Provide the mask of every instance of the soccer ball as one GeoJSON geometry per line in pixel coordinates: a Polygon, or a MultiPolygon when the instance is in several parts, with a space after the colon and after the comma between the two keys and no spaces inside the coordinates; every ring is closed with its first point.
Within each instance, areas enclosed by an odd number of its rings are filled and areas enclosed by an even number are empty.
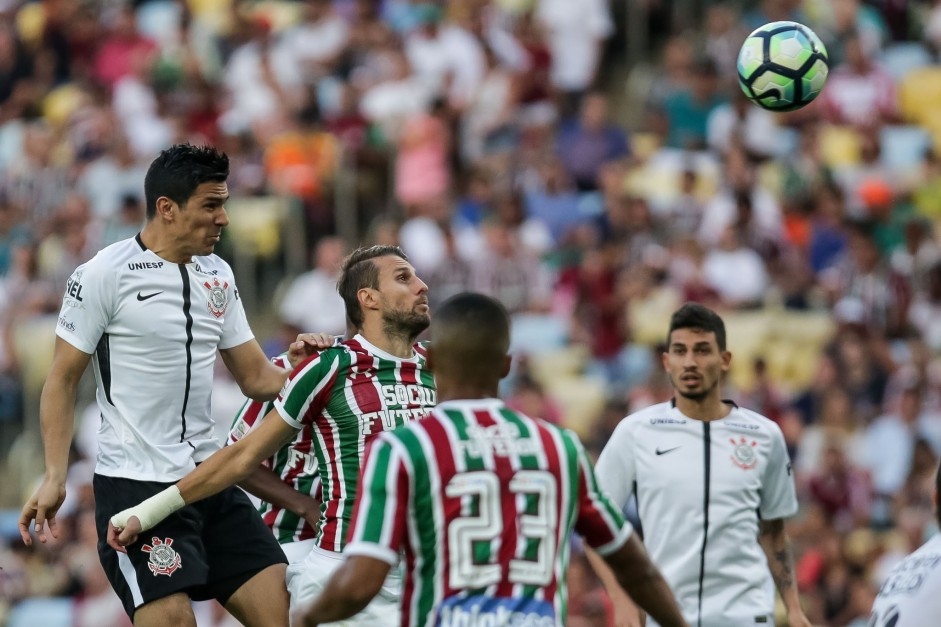
{"type": "Polygon", "coordinates": [[[779,112],[796,110],[808,104],[818,96],[825,84],[829,69],[827,52],[822,42],[810,28],[798,23],[787,21],[779,21],[764,25],[750,34],[743,44],[738,57],[737,67],[740,86],[748,98],[763,108],[779,112]]]}

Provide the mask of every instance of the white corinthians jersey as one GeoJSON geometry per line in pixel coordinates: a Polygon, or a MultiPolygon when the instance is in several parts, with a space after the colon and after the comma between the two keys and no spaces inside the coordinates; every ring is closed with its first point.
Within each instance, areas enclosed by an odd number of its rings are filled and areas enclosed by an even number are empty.
{"type": "Polygon", "coordinates": [[[146,249],[139,236],[110,245],[74,271],[68,282],[57,325],[57,335],[81,351],[92,355],[97,386],[97,402],[102,416],[96,472],[104,475],[163,482],[176,482],[218,448],[209,412],[217,348],[233,348],[253,338],[228,264],[216,256],[196,257],[188,264],[172,264],[146,249]]]}
{"type": "Polygon", "coordinates": [[[765,555],[758,542],[759,522],[793,516],[798,507],[788,454],[782,433],[775,423],[756,413],[733,406],[727,418],[706,422],[686,418],[671,402],[659,404],[628,416],[618,425],[597,462],[596,472],[599,484],[618,506],[624,507],[632,493],[636,495],[644,542],[653,560],[672,589],[689,624],[700,627],[740,627],[773,624],[774,588],[765,555]]]}
{"type": "Polygon", "coordinates": [[[882,586],[874,603],[868,627],[936,627],[941,624],[941,534],[936,534],[933,538],[901,562],[892,570],[882,586]]]}

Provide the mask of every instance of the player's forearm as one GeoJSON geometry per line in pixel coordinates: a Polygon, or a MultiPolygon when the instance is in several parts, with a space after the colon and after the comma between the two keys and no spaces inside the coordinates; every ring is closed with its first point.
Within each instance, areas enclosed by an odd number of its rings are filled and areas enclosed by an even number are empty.
{"type": "Polygon", "coordinates": [[[231,445],[217,451],[188,474],[176,484],[185,503],[190,504],[216,494],[242,481],[252,473],[259,465],[259,461],[252,459],[245,447],[236,445],[231,445]]]}
{"type": "Polygon", "coordinates": [[[49,378],[43,388],[40,401],[40,420],[45,459],[45,474],[48,479],[64,483],[68,469],[69,452],[73,436],[74,406],[78,381],[58,379],[54,380],[49,378]]]}
{"type": "Polygon", "coordinates": [[[290,372],[266,361],[266,366],[253,378],[241,382],[240,387],[243,394],[249,398],[258,401],[269,401],[275,399],[282,388],[290,372]]]}
{"type": "Polygon", "coordinates": [[[621,548],[604,558],[615,574],[619,583],[635,602],[663,627],[686,627],[686,623],[674,596],[670,588],[655,565],[651,561],[639,539],[633,534],[621,548]]]}
{"type": "Polygon", "coordinates": [[[661,575],[655,569],[642,578],[632,577],[627,580],[621,580],[622,585],[636,603],[663,627],[686,627],[686,623],[681,613],[670,588],[661,575]]]}
{"type": "Polygon", "coordinates": [[[287,485],[269,469],[262,465],[258,465],[247,477],[238,483],[240,487],[259,498],[274,505],[292,512],[304,518],[308,517],[314,510],[319,508],[319,501],[308,495],[300,493],[287,485]]]}
{"type": "Polygon", "coordinates": [[[760,544],[765,553],[773,580],[789,614],[794,611],[800,611],[799,597],[794,572],[793,555],[789,539],[786,533],[783,520],[763,521],[760,536],[760,544]]]}
{"type": "Polygon", "coordinates": [[[353,568],[349,560],[338,569],[334,573],[305,615],[304,625],[315,625],[336,622],[353,616],[363,610],[375,596],[379,590],[366,581],[357,581],[353,568]]]}
{"type": "Polygon", "coordinates": [[[637,611],[636,605],[631,599],[619,582],[615,574],[608,565],[603,558],[590,548],[586,546],[585,553],[588,560],[605,589],[612,602],[616,605],[622,605],[625,609],[637,611]]]}

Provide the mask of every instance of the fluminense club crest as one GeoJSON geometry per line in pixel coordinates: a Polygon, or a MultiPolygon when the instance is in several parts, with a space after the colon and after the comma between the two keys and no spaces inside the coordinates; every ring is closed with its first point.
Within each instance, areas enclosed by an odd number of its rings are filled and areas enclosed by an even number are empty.
{"type": "Polygon", "coordinates": [[[734,448],[731,457],[734,464],[743,469],[748,470],[755,468],[757,465],[757,456],[755,449],[757,442],[753,440],[749,442],[745,437],[740,437],[740,439],[730,438],[730,441],[734,448]]]}
{"type": "Polygon", "coordinates": [[[209,290],[208,307],[210,312],[216,317],[220,317],[224,314],[227,307],[227,293],[228,283],[224,281],[222,283],[217,277],[213,277],[211,285],[209,281],[204,282],[204,286],[209,290]]]}
{"type": "Polygon", "coordinates": [[[150,554],[148,565],[154,576],[161,575],[171,576],[177,569],[181,568],[181,556],[172,548],[173,538],[166,538],[162,540],[157,537],[152,537],[152,545],[145,544],[141,550],[150,554]]]}

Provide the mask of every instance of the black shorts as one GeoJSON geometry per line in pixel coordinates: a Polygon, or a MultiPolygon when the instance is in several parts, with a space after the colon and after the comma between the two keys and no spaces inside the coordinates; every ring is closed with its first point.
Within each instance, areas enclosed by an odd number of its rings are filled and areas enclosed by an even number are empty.
{"type": "Polygon", "coordinates": [[[194,600],[216,599],[224,605],[237,589],[257,573],[274,564],[286,564],[287,560],[277,541],[247,497],[239,488],[231,487],[218,494],[183,508],[140,536],[137,542],[128,546],[126,555],[116,551],[107,544],[108,522],[113,515],[146,499],[174,484],[131,480],[95,474],[93,484],[96,503],[96,520],[99,558],[112,586],[122,601],[129,616],[133,619],[135,609],[146,603],[184,591],[194,600]]]}

